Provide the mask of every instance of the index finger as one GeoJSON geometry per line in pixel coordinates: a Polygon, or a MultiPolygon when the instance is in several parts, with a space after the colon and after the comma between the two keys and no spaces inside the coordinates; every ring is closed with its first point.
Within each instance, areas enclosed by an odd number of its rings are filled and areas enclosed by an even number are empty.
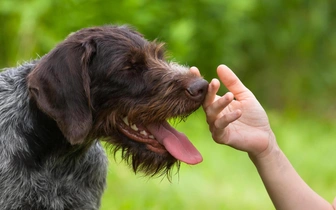
{"type": "Polygon", "coordinates": [[[245,86],[240,80],[234,73],[232,70],[225,65],[219,65],[217,69],[217,73],[219,77],[222,82],[230,92],[232,92],[235,97],[237,100],[241,100],[251,96],[254,97],[251,91],[247,88],[245,86]]]}
{"type": "Polygon", "coordinates": [[[209,84],[208,90],[204,101],[203,104],[203,108],[206,109],[215,101],[216,101],[216,99],[217,95],[216,95],[219,89],[220,85],[219,81],[217,79],[213,79],[209,84]]]}

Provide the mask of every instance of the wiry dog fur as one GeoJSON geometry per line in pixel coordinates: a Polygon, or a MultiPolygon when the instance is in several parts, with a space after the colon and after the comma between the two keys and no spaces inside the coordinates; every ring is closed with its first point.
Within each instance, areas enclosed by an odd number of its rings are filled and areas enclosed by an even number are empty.
{"type": "Polygon", "coordinates": [[[72,34],[46,55],[39,59],[15,68],[5,69],[0,76],[0,207],[5,210],[31,209],[38,210],[85,210],[98,209],[106,181],[107,159],[104,150],[97,140],[102,140],[113,145],[115,151],[121,150],[122,157],[136,172],[140,171],[150,176],[168,173],[172,166],[180,163],[152,136],[145,134],[146,138],[130,130],[129,125],[140,125],[139,129],[146,131],[145,127],[154,124],[163,124],[167,119],[176,118],[183,119],[198,108],[203,101],[207,86],[205,80],[190,72],[187,68],[165,60],[163,44],[147,41],[137,32],[125,26],[105,26],[84,29],[72,34]]]}

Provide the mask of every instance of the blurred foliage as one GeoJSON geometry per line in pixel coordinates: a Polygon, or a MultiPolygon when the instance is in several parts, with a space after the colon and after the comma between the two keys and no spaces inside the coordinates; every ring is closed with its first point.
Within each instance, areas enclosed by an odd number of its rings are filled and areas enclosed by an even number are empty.
{"type": "Polygon", "coordinates": [[[216,76],[216,68],[219,64],[224,63],[232,68],[265,106],[293,112],[304,111],[311,113],[321,114],[321,108],[325,116],[336,117],[336,98],[333,94],[336,87],[336,0],[276,0],[272,1],[266,0],[173,0],[169,1],[131,0],[116,1],[80,0],[0,0],[0,67],[12,66],[27,60],[35,58],[46,53],[70,33],[84,27],[108,24],[128,24],[134,26],[150,40],[155,39],[166,42],[169,55],[182,64],[197,66],[208,80],[216,76]]]}

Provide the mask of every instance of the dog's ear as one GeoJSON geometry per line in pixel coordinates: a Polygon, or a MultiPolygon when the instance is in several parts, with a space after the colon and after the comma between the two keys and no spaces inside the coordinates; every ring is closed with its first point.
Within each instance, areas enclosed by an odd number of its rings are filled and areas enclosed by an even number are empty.
{"type": "Polygon", "coordinates": [[[28,86],[31,97],[36,101],[38,107],[45,113],[55,120],[63,134],[71,144],[79,144],[83,142],[87,136],[92,126],[92,118],[90,96],[90,79],[88,69],[91,60],[96,52],[96,46],[94,40],[78,42],[65,41],[59,45],[47,55],[41,58],[37,65],[28,76],[28,86]]]}

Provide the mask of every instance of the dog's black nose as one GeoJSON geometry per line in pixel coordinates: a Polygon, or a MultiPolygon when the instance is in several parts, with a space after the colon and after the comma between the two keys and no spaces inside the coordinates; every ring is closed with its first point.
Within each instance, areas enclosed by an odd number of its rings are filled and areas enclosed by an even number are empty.
{"type": "Polygon", "coordinates": [[[190,84],[189,85],[186,90],[186,95],[191,99],[195,101],[203,101],[205,97],[208,87],[208,83],[206,80],[202,79],[198,79],[190,84]]]}

